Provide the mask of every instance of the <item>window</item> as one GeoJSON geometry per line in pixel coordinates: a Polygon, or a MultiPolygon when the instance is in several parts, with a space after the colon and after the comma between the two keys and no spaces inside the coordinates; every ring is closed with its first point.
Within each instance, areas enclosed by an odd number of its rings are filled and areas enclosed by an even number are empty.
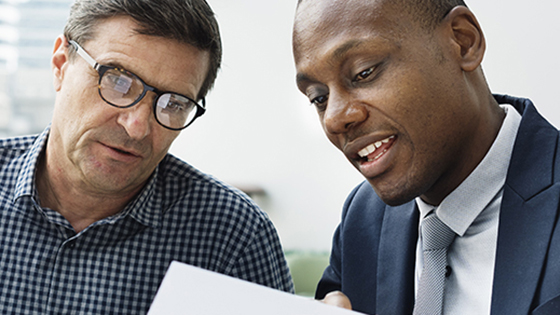
{"type": "Polygon", "coordinates": [[[50,64],[50,60],[55,39],[58,35],[62,34],[72,0],[0,0],[0,136],[5,136],[38,133],[44,129],[51,119],[55,93],[52,87],[52,74],[50,64]]]}

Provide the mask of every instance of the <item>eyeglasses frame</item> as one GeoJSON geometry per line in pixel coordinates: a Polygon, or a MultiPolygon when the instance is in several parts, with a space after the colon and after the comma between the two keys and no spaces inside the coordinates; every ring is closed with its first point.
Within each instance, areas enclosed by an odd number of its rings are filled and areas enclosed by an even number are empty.
{"type": "Polygon", "coordinates": [[[153,102],[153,113],[156,120],[161,126],[167,129],[177,131],[185,129],[193,123],[196,119],[204,114],[206,110],[205,98],[202,98],[200,104],[189,97],[172,91],[162,91],[145,83],[139,76],[129,71],[117,67],[102,65],[100,64],[92,57],[74,40],[68,40],[68,42],[76,51],[92,68],[98,72],[99,77],[98,88],[98,92],[103,101],[114,107],[121,108],[129,108],[139,103],[144,98],[148,91],[153,91],[156,95],[153,102]],[[121,106],[114,104],[105,99],[101,93],[101,80],[106,71],[111,69],[113,69],[130,75],[138,79],[143,85],[143,91],[139,97],[134,102],[129,105],[121,106]],[[175,128],[167,126],[160,122],[157,116],[157,100],[164,94],[175,94],[183,97],[194,103],[196,107],[196,112],[194,117],[191,122],[180,128],[175,128]]]}

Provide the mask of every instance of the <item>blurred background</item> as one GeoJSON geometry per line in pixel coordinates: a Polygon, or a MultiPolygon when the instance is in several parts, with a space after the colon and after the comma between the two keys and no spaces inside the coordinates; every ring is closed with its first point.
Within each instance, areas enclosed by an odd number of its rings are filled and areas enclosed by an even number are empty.
{"type": "MultiPolygon", "coordinates": [[[[207,99],[207,113],[192,126],[183,131],[172,147],[171,152],[200,169],[249,192],[274,221],[286,251],[300,250],[323,252],[330,250],[332,234],[338,222],[345,197],[355,185],[362,181],[361,176],[328,141],[321,130],[315,111],[295,86],[295,72],[291,51],[291,29],[297,0],[208,0],[217,15],[223,37],[224,51],[223,67],[213,90],[207,99]]],[[[557,34],[560,29],[560,22],[555,15],[560,6],[560,2],[534,0],[529,7],[526,1],[516,0],[466,0],[468,4],[478,17],[487,38],[487,54],[483,66],[492,91],[531,98],[541,113],[556,125],[560,127],[560,110],[555,95],[559,80],[555,75],[560,72],[560,61],[556,54],[558,46],[557,34]]],[[[55,37],[62,32],[71,0],[0,0],[0,137],[40,132],[50,121],[54,96],[49,60],[55,37]]]]}

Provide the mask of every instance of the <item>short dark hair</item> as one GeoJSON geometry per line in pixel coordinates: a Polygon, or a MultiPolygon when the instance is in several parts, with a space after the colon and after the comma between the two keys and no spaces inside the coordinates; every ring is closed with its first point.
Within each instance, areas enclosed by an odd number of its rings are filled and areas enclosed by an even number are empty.
{"type": "Polygon", "coordinates": [[[204,51],[209,51],[210,61],[208,72],[197,97],[200,99],[204,97],[212,87],[221,64],[222,54],[222,47],[218,24],[213,11],[205,0],[76,0],[71,8],[68,21],[64,29],[64,34],[67,39],[83,44],[94,37],[95,26],[102,20],[116,16],[129,16],[137,22],[140,28],[136,31],[140,34],[162,37],[176,40],[193,46],[204,51]]]}
{"type": "Polygon", "coordinates": [[[404,0],[394,1],[398,6],[400,4],[407,12],[411,14],[420,25],[429,29],[435,28],[455,6],[467,6],[463,0],[404,0]]]}
{"type": "MultiPolygon", "coordinates": [[[[455,7],[460,5],[466,7],[466,3],[462,0],[381,0],[384,1],[388,1],[392,6],[401,8],[411,15],[422,26],[428,28],[433,28],[438,25],[445,16],[455,7]]],[[[310,0],[298,0],[298,5],[305,1],[312,1],[310,0]]]]}

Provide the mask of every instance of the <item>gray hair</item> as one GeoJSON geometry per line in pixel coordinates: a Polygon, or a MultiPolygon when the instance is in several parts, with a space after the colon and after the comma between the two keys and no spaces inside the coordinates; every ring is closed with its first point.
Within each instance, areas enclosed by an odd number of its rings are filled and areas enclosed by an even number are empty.
{"type": "Polygon", "coordinates": [[[137,22],[140,28],[136,30],[139,34],[168,38],[191,45],[201,50],[209,52],[210,60],[208,72],[198,95],[199,99],[204,98],[213,85],[221,64],[222,48],[218,24],[213,11],[205,0],[76,0],[71,8],[69,18],[64,29],[64,34],[67,39],[83,44],[94,37],[95,26],[102,20],[120,15],[129,16],[137,22]]]}

